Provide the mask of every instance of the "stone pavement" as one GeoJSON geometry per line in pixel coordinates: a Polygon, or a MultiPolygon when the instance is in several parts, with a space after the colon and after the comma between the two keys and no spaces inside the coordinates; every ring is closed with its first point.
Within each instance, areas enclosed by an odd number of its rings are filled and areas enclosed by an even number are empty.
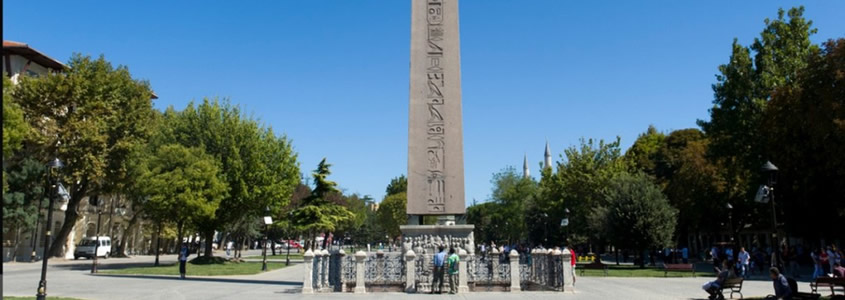
{"type": "MultiPolygon", "coordinates": [[[[699,287],[712,278],[637,278],[579,277],[576,284],[576,293],[528,292],[516,293],[486,292],[452,295],[438,295],[391,293],[371,293],[362,295],[346,293],[300,295],[303,266],[298,264],[285,268],[256,275],[242,276],[196,277],[181,280],[173,276],[90,275],[90,260],[71,261],[51,260],[48,272],[48,294],[52,296],[65,296],[93,300],[126,299],[321,299],[483,299],[523,299],[529,297],[533,300],[552,299],[705,299],[705,294],[699,287]]],[[[40,276],[40,263],[5,263],[3,273],[3,295],[24,296],[33,296],[40,276]]],[[[105,269],[121,266],[151,265],[154,257],[143,256],[131,258],[111,258],[104,261],[100,268],[105,269]]],[[[743,285],[744,297],[764,296],[772,292],[772,284],[768,281],[749,280],[743,285]]],[[[171,255],[160,258],[163,263],[174,263],[177,257],[171,255]]],[[[803,292],[809,289],[807,283],[798,283],[803,292]]]]}

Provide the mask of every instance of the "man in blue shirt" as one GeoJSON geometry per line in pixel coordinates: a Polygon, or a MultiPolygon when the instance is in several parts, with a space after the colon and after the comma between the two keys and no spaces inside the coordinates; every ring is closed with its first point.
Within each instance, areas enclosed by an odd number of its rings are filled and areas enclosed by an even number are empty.
{"type": "Polygon", "coordinates": [[[773,267],[770,270],[770,277],[773,281],[774,288],[775,292],[774,296],[770,295],[765,299],[776,299],[778,300],[783,299],[787,300],[792,299],[793,292],[790,287],[786,278],[781,274],[777,268],[773,267]]]}
{"type": "Polygon", "coordinates": [[[436,288],[438,294],[442,293],[443,288],[444,284],[444,263],[446,256],[445,248],[443,246],[439,246],[438,249],[439,252],[434,255],[434,271],[432,285],[430,293],[434,293],[436,288]]]}

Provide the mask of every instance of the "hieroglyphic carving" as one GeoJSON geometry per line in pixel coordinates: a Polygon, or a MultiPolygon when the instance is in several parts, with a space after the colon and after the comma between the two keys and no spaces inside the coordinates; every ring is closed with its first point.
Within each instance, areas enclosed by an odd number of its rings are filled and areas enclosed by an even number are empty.
{"type": "Polygon", "coordinates": [[[443,21],[443,9],[442,0],[427,0],[427,56],[426,81],[427,91],[426,95],[429,117],[427,121],[428,129],[426,133],[427,145],[427,186],[427,199],[428,211],[434,213],[441,213],[445,211],[446,198],[445,149],[445,141],[444,134],[446,130],[443,113],[445,83],[442,65],[443,61],[443,41],[444,29],[442,25],[443,21]]]}

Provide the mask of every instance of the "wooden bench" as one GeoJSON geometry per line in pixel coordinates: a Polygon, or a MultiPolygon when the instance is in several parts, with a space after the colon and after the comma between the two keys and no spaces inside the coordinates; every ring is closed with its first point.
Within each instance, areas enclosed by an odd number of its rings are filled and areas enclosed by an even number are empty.
{"type": "Polygon", "coordinates": [[[695,276],[695,269],[693,264],[664,264],[664,277],[666,277],[667,276],[669,271],[691,271],[693,275],[694,278],[695,276]]]}
{"type": "MultiPolygon", "coordinates": [[[[812,293],[805,293],[799,291],[797,282],[791,278],[787,278],[788,284],[792,292],[792,300],[818,300],[821,295],[812,293]]],[[[774,295],[769,295],[772,296],[774,295]]]]}
{"type": "Polygon", "coordinates": [[[720,288],[720,293],[724,293],[729,290],[730,292],[730,298],[733,298],[733,293],[739,293],[740,299],[744,298],[741,292],[742,287],[743,279],[744,278],[739,277],[735,278],[730,278],[725,280],[722,284],[720,288]]]}
{"type": "Polygon", "coordinates": [[[591,264],[580,265],[575,268],[580,268],[581,276],[583,276],[583,274],[586,269],[597,270],[603,270],[606,277],[607,275],[608,277],[608,265],[599,262],[589,263],[591,264]]]}
{"type": "Polygon", "coordinates": [[[845,292],[845,278],[818,277],[815,281],[810,283],[810,286],[813,293],[817,293],[818,288],[822,288],[829,287],[832,295],[836,295],[835,291],[837,287],[842,287],[845,292]]]}

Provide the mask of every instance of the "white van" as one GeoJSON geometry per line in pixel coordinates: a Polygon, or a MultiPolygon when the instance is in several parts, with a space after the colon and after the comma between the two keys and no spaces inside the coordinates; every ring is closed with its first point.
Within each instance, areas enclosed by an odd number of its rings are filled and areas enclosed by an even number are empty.
{"type": "Polygon", "coordinates": [[[96,247],[97,239],[96,237],[87,237],[83,238],[81,242],[77,245],[74,254],[74,259],[79,259],[80,257],[93,258],[95,249],[96,248],[98,258],[99,257],[108,258],[110,254],[111,248],[111,241],[110,237],[100,236],[99,239],[99,247],[96,247]]]}

